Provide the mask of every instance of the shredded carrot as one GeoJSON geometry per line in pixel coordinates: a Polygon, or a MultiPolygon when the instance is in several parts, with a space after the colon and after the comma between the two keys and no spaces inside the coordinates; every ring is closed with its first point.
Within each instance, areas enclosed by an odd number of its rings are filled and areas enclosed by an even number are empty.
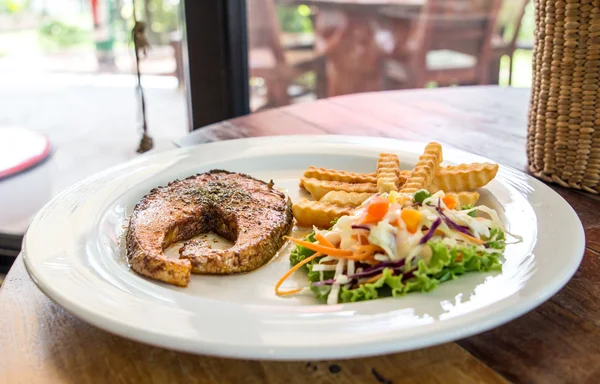
{"type": "Polygon", "coordinates": [[[458,232],[461,236],[477,244],[481,245],[485,244],[485,241],[478,239],[474,237],[461,232],[458,232]]]}
{"type": "Polygon", "coordinates": [[[369,243],[368,236],[362,235],[360,235],[361,244],[363,244],[361,245],[367,244],[369,243]]]}
{"type": "Polygon", "coordinates": [[[281,296],[286,296],[296,294],[302,291],[302,288],[295,289],[287,291],[279,291],[277,287],[276,290],[276,295],[281,296]]]}
{"type": "Polygon", "coordinates": [[[365,255],[367,256],[355,257],[356,256],[350,257],[344,257],[344,259],[349,260],[358,261],[370,264],[374,264],[371,262],[375,259],[372,258],[372,255],[365,255]]]}
{"type": "Polygon", "coordinates": [[[328,255],[336,257],[348,257],[353,255],[352,251],[343,250],[332,247],[325,246],[323,245],[286,236],[285,238],[288,239],[296,244],[300,245],[308,249],[328,255]]]}
{"type": "Polygon", "coordinates": [[[359,245],[367,244],[368,242],[368,237],[363,234],[354,234],[350,237],[355,240],[356,240],[359,245]]]}
{"type": "Polygon", "coordinates": [[[316,233],[315,238],[320,244],[327,247],[336,248],[333,244],[326,239],[322,234],[318,233],[316,233]]]}
{"type": "Polygon", "coordinates": [[[377,251],[384,252],[383,248],[380,247],[380,246],[372,244],[368,244],[364,245],[358,246],[356,251],[354,252],[375,252],[377,251]]]}
{"type": "Polygon", "coordinates": [[[358,246],[353,255],[353,259],[362,261],[364,260],[373,259],[374,255],[379,252],[380,253],[385,253],[385,251],[380,247],[376,245],[370,244],[358,246]]]}
{"type": "Polygon", "coordinates": [[[299,269],[304,265],[318,257],[323,255],[320,253],[316,253],[311,256],[306,258],[294,266],[283,275],[275,285],[275,293],[280,296],[291,295],[300,292],[302,288],[286,291],[280,291],[279,288],[293,273],[299,269]]]}
{"type": "Polygon", "coordinates": [[[363,284],[370,283],[372,283],[380,279],[383,275],[383,273],[377,275],[372,277],[364,282],[363,284]]]}

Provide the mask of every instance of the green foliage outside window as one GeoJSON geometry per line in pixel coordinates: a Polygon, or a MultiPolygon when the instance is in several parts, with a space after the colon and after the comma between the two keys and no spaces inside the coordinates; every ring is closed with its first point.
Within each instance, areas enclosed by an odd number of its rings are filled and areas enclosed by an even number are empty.
{"type": "Polygon", "coordinates": [[[38,29],[38,34],[42,47],[47,50],[66,48],[93,42],[91,32],[81,28],[75,25],[71,25],[57,20],[46,20],[38,29]]]}
{"type": "Polygon", "coordinates": [[[277,7],[277,13],[280,25],[283,32],[292,33],[306,33],[313,32],[313,26],[310,19],[311,9],[306,5],[300,5],[298,6],[281,6],[277,7]]]}

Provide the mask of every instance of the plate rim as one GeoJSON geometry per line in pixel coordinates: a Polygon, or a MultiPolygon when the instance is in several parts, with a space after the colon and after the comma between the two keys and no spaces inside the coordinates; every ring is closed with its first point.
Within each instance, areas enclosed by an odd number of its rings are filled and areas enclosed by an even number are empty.
{"type": "MultiPolygon", "coordinates": [[[[526,301],[520,300],[512,309],[509,315],[503,315],[501,321],[495,320],[491,313],[484,316],[485,321],[471,324],[461,329],[437,333],[433,336],[416,338],[407,344],[405,340],[400,340],[401,345],[391,340],[384,344],[371,344],[363,345],[362,352],[350,352],[341,348],[324,348],[316,352],[307,347],[297,348],[284,353],[281,346],[271,348],[243,345],[219,348],[220,343],[206,344],[211,346],[200,351],[192,344],[180,343],[180,339],[172,338],[171,343],[160,340],[163,336],[142,331],[135,327],[104,318],[99,318],[92,313],[85,312],[63,294],[54,290],[51,284],[36,276],[35,266],[27,250],[30,229],[39,219],[40,215],[56,201],[69,194],[87,181],[131,167],[138,163],[150,162],[155,158],[194,151],[208,145],[228,145],[232,142],[264,142],[295,139],[340,144],[359,144],[369,147],[375,147],[378,143],[401,142],[424,146],[425,142],[376,137],[341,135],[282,135],[233,139],[178,148],[146,155],[112,167],[89,176],[61,192],[41,209],[32,221],[23,241],[23,259],[27,272],[38,287],[47,297],[76,317],[110,333],[119,335],[127,339],[173,350],[205,355],[256,360],[269,360],[330,359],[356,358],[418,349],[468,337],[502,325],[535,309],[564,287],[578,269],[585,251],[585,235],[580,218],[569,203],[557,192],[534,177],[511,166],[497,163],[502,167],[525,176],[529,184],[533,181],[536,189],[551,193],[562,201],[579,225],[574,230],[582,237],[572,260],[573,267],[559,281],[555,281],[550,290],[547,285],[542,293],[533,300],[526,301]]],[[[440,140],[444,147],[471,157],[475,157],[498,163],[483,156],[471,153],[446,144],[440,140]]],[[[506,313],[502,308],[497,308],[495,312],[506,313]]]]}

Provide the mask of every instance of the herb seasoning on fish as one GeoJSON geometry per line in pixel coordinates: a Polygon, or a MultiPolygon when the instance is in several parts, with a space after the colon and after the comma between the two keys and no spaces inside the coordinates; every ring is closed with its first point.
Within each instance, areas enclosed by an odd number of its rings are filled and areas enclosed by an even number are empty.
{"type": "Polygon", "coordinates": [[[283,243],[283,236],[290,228],[293,220],[290,202],[283,193],[273,189],[271,185],[246,175],[219,170],[213,171],[174,181],[163,187],[155,188],[137,204],[131,217],[127,238],[128,258],[133,270],[151,278],[179,286],[187,286],[191,273],[216,274],[225,274],[250,271],[259,267],[274,256],[283,243]],[[190,240],[195,234],[213,232],[235,243],[230,249],[212,249],[202,242],[190,240]],[[171,243],[187,240],[180,250],[180,259],[169,259],[164,256],[164,251],[171,243]]]}

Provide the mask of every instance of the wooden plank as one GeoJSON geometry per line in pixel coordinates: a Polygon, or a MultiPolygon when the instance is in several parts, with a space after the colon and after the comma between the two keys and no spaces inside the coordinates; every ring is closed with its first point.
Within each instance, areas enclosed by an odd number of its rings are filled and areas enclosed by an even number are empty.
{"type": "Polygon", "coordinates": [[[459,341],[458,344],[509,380],[518,383],[600,383],[600,329],[590,321],[585,320],[552,302],[546,302],[537,309],[516,320],[488,332],[459,341]]]}
{"type": "Polygon", "coordinates": [[[221,122],[212,124],[192,132],[192,133],[181,138],[175,142],[175,145],[179,147],[186,147],[222,140],[226,140],[236,138],[236,131],[229,129],[231,125],[224,122],[221,122]]]}
{"type": "Polygon", "coordinates": [[[314,134],[322,134],[327,133],[324,128],[318,125],[312,124],[299,117],[287,113],[283,109],[274,109],[263,112],[252,114],[231,120],[229,120],[230,123],[246,131],[246,136],[250,137],[297,134],[295,135],[314,134]]]}
{"type": "Polygon", "coordinates": [[[565,188],[552,184],[552,188],[562,196],[573,208],[577,213],[581,221],[585,231],[586,241],[586,245],[597,252],[600,252],[600,215],[598,215],[600,203],[600,196],[594,195],[584,192],[572,189],[565,188]]]}
{"type": "MultiPolygon", "coordinates": [[[[342,96],[331,99],[331,103],[341,106],[356,113],[367,116],[375,120],[386,123],[384,126],[390,124],[394,126],[414,132],[428,138],[433,138],[436,134],[431,134],[426,128],[440,122],[441,118],[414,107],[411,102],[400,102],[386,93],[369,93],[347,96],[342,96]]],[[[388,131],[390,135],[394,134],[395,128],[388,131]]]]}
{"type": "Polygon", "coordinates": [[[400,138],[408,140],[425,141],[429,141],[431,136],[404,129],[395,125],[389,124],[366,114],[362,114],[356,111],[340,106],[333,102],[328,100],[321,100],[314,103],[306,103],[298,104],[280,109],[281,111],[294,116],[306,122],[321,127],[327,134],[336,134],[400,138]]]}
{"type": "Polygon", "coordinates": [[[211,142],[250,137],[279,135],[300,134],[324,134],[324,130],[317,126],[308,123],[292,115],[288,114],[276,109],[273,109],[210,125],[197,130],[179,140],[176,144],[179,146],[188,146],[211,142]]]}
{"type": "MultiPolygon", "coordinates": [[[[431,99],[428,95],[433,92],[412,91],[408,92],[393,92],[353,95],[349,97],[338,97],[331,100],[334,104],[345,107],[349,112],[371,118],[370,123],[383,130],[387,137],[404,138],[396,134],[401,131],[405,137],[410,133],[425,140],[436,140],[442,143],[477,154],[488,157],[497,162],[510,165],[518,169],[525,170],[527,163],[526,159],[523,155],[523,149],[525,145],[525,137],[514,137],[509,140],[498,140],[498,134],[505,125],[505,121],[477,121],[475,114],[467,114],[457,109],[450,109],[445,104],[431,99]],[[391,129],[390,124],[396,127],[391,129]]],[[[521,127],[522,131],[526,132],[525,116],[521,117],[514,125],[521,127]]],[[[486,111],[492,116],[493,111],[486,111]]],[[[447,99],[452,98],[452,92],[447,99]]]]}
{"type": "Polygon", "coordinates": [[[263,362],[216,358],[175,352],[140,344],[105,332],[80,321],[52,302],[38,289],[27,275],[20,256],[0,292],[0,329],[10,331],[0,333],[0,383],[33,383],[40,382],[63,383],[132,383],[149,382],[160,383],[175,382],[198,383],[330,383],[507,383],[504,379],[454,343],[446,344],[413,352],[353,360],[313,362],[263,362]]]}
{"type": "MultiPolygon", "coordinates": [[[[432,91],[422,90],[358,94],[317,101],[313,103],[304,103],[230,120],[232,124],[240,126],[235,129],[227,128],[232,137],[260,136],[266,134],[294,134],[311,133],[310,128],[300,125],[304,123],[328,134],[380,136],[425,142],[437,139],[444,144],[489,157],[493,160],[522,170],[526,169],[527,162],[523,152],[525,137],[516,137],[509,140],[498,140],[500,133],[508,129],[526,132],[526,103],[510,103],[511,99],[524,100],[529,93],[522,90],[514,90],[505,94],[506,90],[483,87],[484,91],[462,87],[458,90],[447,89],[432,91]],[[476,116],[484,115],[495,116],[499,109],[507,118],[482,120],[476,116]],[[482,101],[477,113],[464,113],[461,108],[473,110],[472,106],[479,97],[482,101]],[[436,102],[437,99],[454,101],[460,108],[448,109],[443,102],[436,102]],[[281,113],[291,115],[294,119],[287,123],[281,113]],[[508,99],[500,105],[498,100],[508,99]],[[469,97],[461,97],[464,92],[469,97]]],[[[223,133],[211,134],[221,129],[216,126],[197,130],[188,136],[187,142],[205,142],[215,137],[223,139],[223,133]]]]}
{"type": "Polygon", "coordinates": [[[436,92],[416,91],[411,95],[403,93],[390,93],[391,97],[401,100],[419,100],[420,105],[422,100],[427,100],[432,103],[429,107],[423,106],[432,113],[440,113],[445,116],[449,116],[454,121],[458,123],[464,122],[476,124],[470,128],[479,129],[483,126],[496,126],[501,134],[509,134],[519,138],[525,138],[527,133],[526,121],[528,112],[529,92],[525,90],[516,88],[480,87],[462,87],[458,88],[449,88],[442,94],[436,92]]]}
{"type": "Polygon", "coordinates": [[[600,296],[600,284],[597,283],[600,281],[600,253],[587,248],[581,264],[579,268],[573,277],[562,290],[561,290],[550,300],[565,309],[597,326],[600,326],[600,302],[598,299],[600,296]]]}

